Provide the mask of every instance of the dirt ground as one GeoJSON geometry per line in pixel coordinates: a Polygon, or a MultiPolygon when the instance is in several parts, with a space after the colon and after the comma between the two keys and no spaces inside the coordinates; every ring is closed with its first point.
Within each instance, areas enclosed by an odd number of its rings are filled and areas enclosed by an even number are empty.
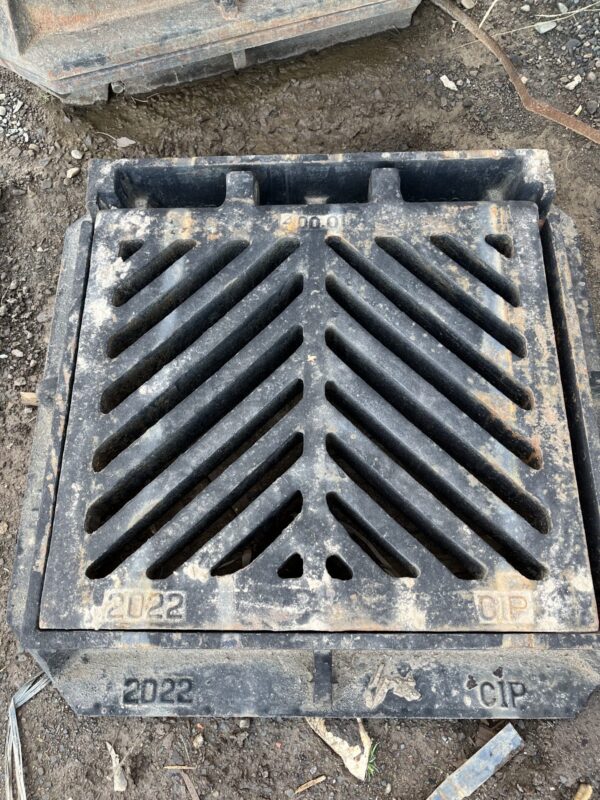
{"type": "MultiPolygon", "coordinates": [[[[34,391],[42,372],[64,229],[83,212],[87,161],[90,157],[158,156],[260,153],[421,150],[515,147],[547,148],[558,184],[558,204],[574,218],[581,234],[596,318],[600,321],[600,249],[598,243],[600,200],[600,151],[595,145],[523,110],[501,68],[479,44],[464,45],[471,38],[438,10],[424,2],[410,27],[285,63],[259,68],[146,98],[115,97],[107,106],[81,110],[69,109],[7,72],[0,72],[0,102],[8,118],[0,145],[0,407],[3,431],[0,464],[0,607],[5,605],[36,412],[20,404],[19,391],[34,391]],[[132,138],[137,143],[119,151],[111,137],[132,138]],[[457,92],[446,90],[439,79],[444,74],[457,83],[457,92]],[[80,166],[80,174],[67,179],[68,169],[80,166]],[[73,149],[81,151],[81,161],[70,154],[73,149]]],[[[201,798],[286,798],[303,782],[322,774],[328,778],[304,796],[318,798],[362,797],[424,800],[436,784],[474,752],[477,722],[369,721],[366,727],[378,745],[375,774],[365,785],[356,782],[302,720],[252,720],[247,728],[232,720],[141,720],[77,719],[55,691],[46,690],[21,712],[27,783],[32,800],[107,798],[113,794],[106,740],[127,757],[128,798],[190,798],[180,776],[163,768],[170,764],[190,765],[189,776],[201,798]],[[203,731],[203,745],[193,738],[203,731]]],[[[527,748],[474,796],[480,800],[507,798],[572,799],[579,781],[587,780],[600,791],[600,695],[596,696],[576,721],[517,723],[527,748]]],[[[561,22],[556,29],[542,35],[528,27],[500,39],[535,93],[572,113],[581,105],[580,118],[600,126],[600,18],[597,7],[561,22]],[[584,80],[572,91],[566,86],[578,73],[584,80]]],[[[0,704],[3,708],[14,691],[37,667],[19,648],[1,615],[0,620],[0,704]]],[[[488,22],[492,33],[537,23],[536,13],[557,13],[553,1],[512,6],[500,0],[488,22]]],[[[472,13],[479,17],[487,4],[480,0],[472,13]]]]}

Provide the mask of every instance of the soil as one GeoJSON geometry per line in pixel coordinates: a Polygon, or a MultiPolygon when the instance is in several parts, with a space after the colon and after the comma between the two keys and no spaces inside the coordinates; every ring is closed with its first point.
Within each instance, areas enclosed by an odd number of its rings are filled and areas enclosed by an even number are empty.
{"type": "MultiPolygon", "coordinates": [[[[0,105],[6,108],[5,136],[0,139],[0,404],[4,440],[0,455],[0,606],[5,607],[22,498],[25,487],[35,411],[20,403],[20,391],[34,391],[42,373],[64,230],[83,212],[87,161],[92,157],[157,156],[263,153],[472,149],[531,146],[549,150],[558,186],[557,204],[574,218],[580,232],[596,320],[600,320],[600,249],[597,244],[600,203],[600,160],[598,147],[558,126],[524,112],[500,65],[478,44],[464,44],[472,38],[425,1],[415,15],[413,26],[288,62],[266,66],[144,98],[116,97],[103,107],[69,109],[8,72],[0,71],[0,105]],[[439,76],[446,75],[458,85],[456,93],[443,87],[439,76]],[[136,143],[120,150],[111,137],[134,139],[136,143]],[[67,179],[67,170],[77,167],[81,172],[67,179]]],[[[55,691],[47,689],[20,712],[27,785],[31,800],[106,798],[113,794],[107,740],[125,760],[129,798],[190,798],[180,774],[164,768],[173,763],[194,767],[187,773],[201,798],[286,798],[302,783],[323,773],[328,779],[305,794],[315,798],[365,797],[419,800],[476,750],[478,722],[367,721],[367,730],[378,745],[375,775],[364,785],[355,780],[302,720],[253,720],[248,724],[233,720],[121,720],[76,718],[55,691]]],[[[578,782],[586,780],[600,790],[600,694],[576,720],[517,723],[527,747],[477,792],[474,798],[573,798],[578,782]]],[[[533,93],[573,114],[581,105],[580,118],[599,126],[600,26],[597,8],[574,15],[543,36],[530,27],[500,38],[533,93]],[[573,91],[566,87],[577,73],[584,79],[573,91]]],[[[0,703],[5,707],[13,691],[37,669],[0,618],[0,703]]],[[[532,2],[528,11],[499,2],[486,25],[491,33],[531,25],[540,13],[557,13],[553,2],[532,2]]],[[[484,10],[481,0],[472,13],[479,18],[484,10]]]]}

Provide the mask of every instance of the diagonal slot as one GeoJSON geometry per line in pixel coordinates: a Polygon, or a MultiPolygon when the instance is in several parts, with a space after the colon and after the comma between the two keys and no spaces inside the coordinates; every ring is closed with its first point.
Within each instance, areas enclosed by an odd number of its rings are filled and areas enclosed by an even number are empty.
{"type": "MultiPolygon", "coordinates": [[[[493,268],[453,236],[446,234],[430,236],[430,240],[433,245],[460,266],[513,306],[517,307],[521,304],[519,289],[511,280],[493,268]]],[[[512,241],[509,237],[488,235],[485,242],[495,241],[498,246],[493,245],[498,251],[505,254],[505,246],[511,247],[512,241]]]]}
{"type": "Polygon", "coordinates": [[[395,578],[407,577],[414,578],[420,574],[417,568],[407,560],[385,541],[373,527],[341,498],[336,493],[328,493],[326,498],[329,509],[333,515],[345,529],[352,540],[387,574],[395,578]]]}
{"type": "Polygon", "coordinates": [[[339,237],[328,237],[326,241],[336,254],[400,310],[420,326],[517,405],[526,410],[533,408],[533,394],[529,388],[522,385],[493,361],[484,355],[446,323],[417,301],[404,289],[396,283],[383,271],[377,267],[357,250],[339,237]]]}
{"type": "Polygon", "coordinates": [[[539,446],[534,446],[530,440],[509,426],[494,412],[465,388],[464,384],[455,378],[374,311],[372,307],[340,281],[332,275],[328,275],[326,281],[327,290],[331,297],[357,322],[382,345],[428,382],[515,455],[530,467],[537,469],[542,467],[542,454],[539,446]]]}
{"type": "Polygon", "coordinates": [[[262,521],[211,569],[211,576],[223,576],[233,574],[245,568],[267,549],[293,521],[301,512],[303,501],[301,491],[296,491],[291,497],[273,511],[262,521]]]}
{"type": "MultiPolygon", "coordinates": [[[[152,257],[143,265],[133,269],[121,280],[113,290],[112,299],[113,305],[118,307],[122,305],[196,246],[195,240],[179,240],[170,244],[156,255],[152,257]]],[[[131,258],[143,245],[140,239],[121,243],[118,255],[124,260],[131,258]]]]}
{"type": "Polygon", "coordinates": [[[451,512],[461,520],[514,568],[530,580],[540,580],[546,575],[546,569],[531,554],[510,536],[502,527],[482,513],[479,507],[468,500],[464,493],[458,490],[443,478],[441,474],[421,458],[398,437],[390,433],[383,424],[360,403],[331,382],[326,385],[326,394],[328,401],[389,458],[403,469],[451,512]]]}
{"type": "Polygon", "coordinates": [[[510,324],[501,319],[445,275],[441,270],[427,263],[413,247],[398,237],[380,237],[375,238],[376,243],[380,248],[461,313],[470,319],[518,357],[524,358],[527,354],[526,338],[510,324]]]}
{"type": "Polygon", "coordinates": [[[183,539],[179,539],[167,552],[151,565],[147,571],[147,576],[152,579],[163,579],[169,576],[229,524],[246,510],[252,502],[265,492],[301,458],[303,450],[303,434],[297,432],[278,448],[264,461],[223,497],[188,531],[183,539]]]}
{"type": "Polygon", "coordinates": [[[225,445],[211,451],[177,485],[175,489],[162,497],[160,502],[122,535],[88,568],[87,575],[91,578],[103,578],[115,569],[141,547],[197,497],[229,467],[238,460],[278,424],[302,400],[303,388],[302,381],[298,380],[288,386],[228,438],[225,445]]]}
{"type": "Polygon", "coordinates": [[[481,579],[485,573],[483,566],[453,542],[451,538],[431,521],[430,517],[412,504],[409,499],[403,496],[369,465],[335,435],[329,433],[326,438],[326,446],[328,454],[350,479],[372,499],[393,520],[416,539],[423,547],[459,579],[468,580],[481,579]]]}
{"type": "Polygon", "coordinates": [[[489,234],[485,236],[485,242],[506,258],[509,259],[513,258],[515,253],[514,242],[512,236],[505,234],[489,234]]]}
{"type": "Polygon", "coordinates": [[[331,327],[326,330],[326,344],[348,367],[397,410],[511,508],[542,533],[547,533],[551,525],[547,509],[534,497],[513,481],[511,477],[492,463],[409,394],[400,384],[391,378],[361,351],[356,349],[340,332],[331,327]]]}
{"type": "Polygon", "coordinates": [[[299,247],[299,242],[293,238],[287,238],[279,241],[259,256],[253,264],[225,285],[221,291],[205,304],[172,335],[165,341],[127,370],[103,392],[101,400],[101,411],[107,413],[111,411],[167,364],[173,360],[202,335],[207,330],[230,311],[251,291],[267,277],[299,247]]]}
{"type": "Polygon", "coordinates": [[[248,242],[241,240],[234,240],[225,244],[199,263],[190,263],[183,277],[154,301],[137,314],[110,337],[107,344],[107,354],[111,359],[118,356],[210,280],[248,247],[248,242]]]}
{"type": "Polygon", "coordinates": [[[102,470],[115,458],[162,418],[216,373],[264,330],[301,294],[303,286],[303,276],[295,275],[278,290],[272,294],[253,312],[241,321],[231,333],[224,338],[211,350],[189,367],[181,378],[169,385],[166,389],[98,447],[93,458],[93,469],[98,472],[102,470]]]}
{"type": "Polygon", "coordinates": [[[134,473],[129,473],[89,507],[86,515],[85,530],[91,533],[98,529],[147,485],[169,466],[175,459],[188,449],[202,436],[238,405],[301,346],[303,339],[302,327],[296,326],[284,334],[266,351],[232,381],[203,408],[184,425],[166,442],[156,448],[134,473]]]}

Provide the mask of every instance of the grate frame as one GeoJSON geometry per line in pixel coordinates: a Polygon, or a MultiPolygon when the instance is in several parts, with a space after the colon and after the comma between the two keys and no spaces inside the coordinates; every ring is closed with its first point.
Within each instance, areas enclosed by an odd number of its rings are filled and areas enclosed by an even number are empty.
{"type": "MultiPolygon", "coordinates": [[[[297,714],[435,717],[529,717],[570,715],[581,707],[598,682],[598,633],[336,633],[198,632],[41,630],[38,625],[45,548],[50,530],[56,477],[53,467],[60,459],[92,234],[93,221],[87,218],[71,228],[68,235],[46,375],[40,392],[41,402],[34,463],[24,515],[11,602],[11,619],[25,647],[36,656],[78,713],[160,714],[297,714]],[[242,696],[232,688],[247,685],[242,696]],[[149,653],[142,643],[154,645],[149,653]]],[[[333,157],[332,161],[403,163],[419,160],[432,174],[440,164],[443,173],[449,160],[467,172],[476,161],[489,159],[491,172],[496,164],[521,163],[520,173],[512,175],[512,193],[535,184],[543,227],[544,244],[555,328],[559,331],[561,370],[576,399],[575,413],[571,415],[571,438],[591,469],[578,472],[592,566],[597,577],[597,436],[587,372],[594,377],[598,360],[591,344],[589,311],[580,303],[586,346],[584,357],[578,317],[569,286],[571,275],[581,297],[586,297],[572,222],[558,211],[548,213],[552,184],[545,158],[534,152],[481,154],[391,154],[333,157]]],[[[90,180],[90,196],[104,199],[98,204],[109,208],[107,186],[118,185],[117,173],[124,168],[134,175],[136,163],[95,164],[90,180]]],[[[267,168],[285,164],[284,158],[206,160],[207,166],[223,169],[259,162],[267,168]]],[[[197,162],[138,162],[142,171],[197,170],[197,162]]]]}

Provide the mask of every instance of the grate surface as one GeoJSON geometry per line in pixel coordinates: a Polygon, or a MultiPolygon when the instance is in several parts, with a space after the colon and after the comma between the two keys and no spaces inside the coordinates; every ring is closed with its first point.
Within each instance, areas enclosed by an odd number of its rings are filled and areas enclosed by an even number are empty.
{"type": "Polygon", "coordinates": [[[584,631],[597,629],[598,622],[562,392],[535,204],[528,202],[403,202],[396,168],[372,171],[368,202],[325,204],[326,198],[309,197],[304,205],[260,205],[251,171],[228,172],[225,202],[217,208],[105,210],[97,214],[66,441],[40,612],[41,628],[64,628],[314,631],[584,631]]]}

